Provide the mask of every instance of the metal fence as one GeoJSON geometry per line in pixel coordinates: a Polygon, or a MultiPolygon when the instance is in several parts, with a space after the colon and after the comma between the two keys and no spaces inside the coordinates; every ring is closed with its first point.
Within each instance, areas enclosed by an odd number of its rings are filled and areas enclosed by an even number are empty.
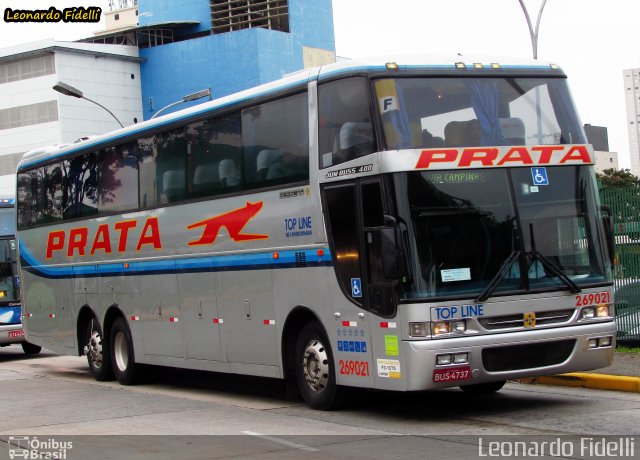
{"type": "Polygon", "coordinates": [[[600,197],[602,204],[610,207],[614,220],[615,248],[614,275],[616,311],[617,339],[619,343],[640,342],[640,186],[629,185],[622,187],[601,188],[600,197]]]}

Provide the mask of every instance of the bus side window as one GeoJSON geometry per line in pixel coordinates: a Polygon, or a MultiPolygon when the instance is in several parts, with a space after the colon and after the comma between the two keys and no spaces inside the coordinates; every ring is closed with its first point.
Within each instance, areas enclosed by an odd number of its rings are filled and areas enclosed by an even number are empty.
{"type": "Polygon", "coordinates": [[[350,78],[321,84],[318,91],[319,105],[319,148],[321,169],[336,165],[377,151],[372,122],[369,87],[366,78],[350,78]]]}
{"type": "Polygon", "coordinates": [[[98,204],[99,212],[109,212],[137,210],[138,206],[138,160],[134,142],[108,148],[101,151],[98,157],[98,204]]]}
{"type": "Polygon", "coordinates": [[[242,111],[242,136],[245,185],[249,188],[290,183],[308,180],[308,98],[306,92],[249,108],[242,111]]]}
{"type": "Polygon", "coordinates": [[[188,150],[187,167],[188,189],[190,198],[206,196],[229,192],[231,187],[234,191],[241,185],[240,164],[241,141],[240,128],[240,114],[236,112],[192,124],[187,127],[188,137],[188,150]]]}

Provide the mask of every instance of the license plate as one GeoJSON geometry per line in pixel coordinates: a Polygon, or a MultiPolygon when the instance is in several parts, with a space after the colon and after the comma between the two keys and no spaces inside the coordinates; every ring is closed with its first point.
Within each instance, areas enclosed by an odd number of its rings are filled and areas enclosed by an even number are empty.
{"type": "Polygon", "coordinates": [[[10,339],[11,338],[23,337],[24,335],[24,331],[18,330],[16,331],[9,331],[8,335],[10,339]]]}
{"type": "Polygon", "coordinates": [[[464,366],[460,367],[441,369],[435,369],[433,375],[433,381],[439,383],[445,382],[460,381],[470,380],[471,378],[470,366],[464,366]]]}

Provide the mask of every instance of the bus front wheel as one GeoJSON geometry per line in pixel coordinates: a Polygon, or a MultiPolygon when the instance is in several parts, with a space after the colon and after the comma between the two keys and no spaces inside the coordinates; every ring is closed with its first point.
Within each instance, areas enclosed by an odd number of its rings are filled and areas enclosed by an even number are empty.
{"type": "Polygon", "coordinates": [[[101,327],[94,318],[87,325],[85,336],[85,353],[87,357],[89,368],[92,374],[97,381],[106,381],[113,380],[114,376],[108,351],[103,335],[101,327]]]}
{"type": "Polygon", "coordinates": [[[128,325],[124,318],[117,318],[114,322],[111,331],[110,339],[111,347],[111,358],[114,374],[119,383],[125,385],[134,385],[140,381],[142,372],[140,365],[135,363],[135,358],[131,333],[128,325]]]}
{"type": "Polygon", "coordinates": [[[321,325],[314,321],[304,325],[297,339],[295,350],[295,371],[297,383],[301,393],[307,405],[314,409],[323,410],[335,409],[339,403],[339,389],[336,383],[335,371],[332,353],[328,340],[321,325]]]}

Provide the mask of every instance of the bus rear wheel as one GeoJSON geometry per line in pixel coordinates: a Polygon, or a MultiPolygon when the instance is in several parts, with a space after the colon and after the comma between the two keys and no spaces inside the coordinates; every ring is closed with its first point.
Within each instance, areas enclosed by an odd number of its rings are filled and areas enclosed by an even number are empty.
{"type": "Polygon", "coordinates": [[[110,339],[111,347],[111,360],[114,374],[119,383],[123,385],[133,385],[141,381],[142,371],[141,366],[135,363],[135,358],[132,338],[130,330],[128,325],[124,318],[117,318],[114,322],[111,331],[110,339]]]}
{"type": "Polygon", "coordinates": [[[94,318],[87,325],[85,336],[85,353],[87,357],[89,368],[91,373],[97,381],[106,381],[113,380],[114,376],[109,355],[107,346],[104,339],[101,327],[94,318]]]}
{"type": "Polygon", "coordinates": [[[295,350],[295,373],[298,387],[307,405],[314,409],[323,410],[330,410],[336,408],[339,404],[339,389],[336,383],[335,371],[332,352],[327,338],[321,325],[314,321],[304,325],[297,339],[295,350]]]}
{"type": "Polygon", "coordinates": [[[501,381],[484,383],[480,384],[464,385],[459,387],[466,393],[472,395],[486,395],[494,393],[498,391],[505,385],[506,381],[504,380],[501,381]]]}

